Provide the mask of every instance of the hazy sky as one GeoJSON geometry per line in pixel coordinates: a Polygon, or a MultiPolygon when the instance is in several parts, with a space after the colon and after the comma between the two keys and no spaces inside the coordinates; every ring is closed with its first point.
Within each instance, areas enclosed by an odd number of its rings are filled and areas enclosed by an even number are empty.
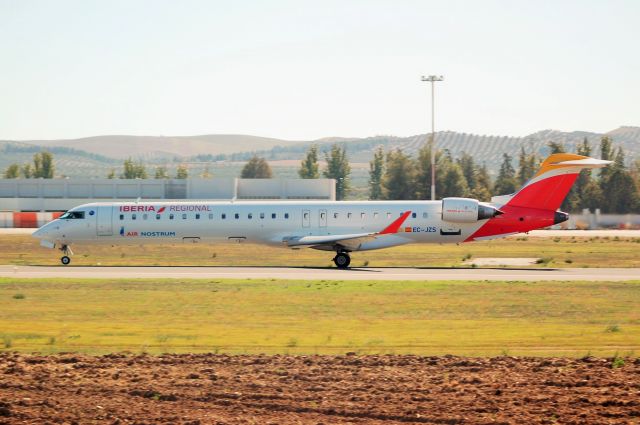
{"type": "Polygon", "coordinates": [[[525,135],[541,129],[607,131],[622,125],[640,125],[640,0],[564,1],[281,1],[184,1],[0,0],[0,139],[70,138],[104,134],[189,135],[216,133],[248,134],[300,140],[331,136],[413,135],[430,130],[430,103],[428,84],[419,81],[422,74],[444,74],[445,80],[436,87],[436,129],[500,135],[525,135]]]}

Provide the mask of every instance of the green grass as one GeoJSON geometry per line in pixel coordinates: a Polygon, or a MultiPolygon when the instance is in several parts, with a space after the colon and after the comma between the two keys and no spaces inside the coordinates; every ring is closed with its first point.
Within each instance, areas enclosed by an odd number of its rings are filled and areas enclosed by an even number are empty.
{"type": "MultiPolygon", "coordinates": [[[[541,258],[541,262],[530,267],[640,267],[640,238],[634,238],[553,238],[518,237],[498,240],[459,244],[414,244],[382,250],[352,253],[354,266],[385,267],[393,266],[400,267],[470,267],[465,261],[471,258],[501,257],[510,258],[514,257],[541,258]]],[[[260,245],[230,243],[217,245],[199,244],[147,245],[123,247],[74,245],[73,249],[76,254],[72,260],[72,265],[173,265],[222,266],[226,265],[287,266],[305,266],[322,267],[331,265],[332,253],[310,249],[294,250],[282,247],[269,247],[260,245]]],[[[59,265],[60,252],[40,247],[37,240],[28,235],[0,235],[0,264],[31,265],[59,265]]]]}
{"type": "Polygon", "coordinates": [[[117,351],[149,352],[302,353],[411,353],[425,355],[451,354],[477,356],[499,355],[506,352],[511,355],[560,356],[607,355],[634,356],[640,349],[640,282],[439,282],[212,280],[82,280],[18,279],[0,278],[0,350],[36,351],[46,353],[73,351],[96,354],[117,351]],[[12,298],[18,292],[26,295],[24,299],[12,298]]]}

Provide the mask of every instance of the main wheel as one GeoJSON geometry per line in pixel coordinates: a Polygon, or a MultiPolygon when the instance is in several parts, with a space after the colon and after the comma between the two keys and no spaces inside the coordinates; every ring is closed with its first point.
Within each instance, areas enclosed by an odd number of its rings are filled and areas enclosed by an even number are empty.
{"type": "Polygon", "coordinates": [[[68,265],[71,261],[70,257],[66,256],[62,256],[64,257],[61,257],[61,263],[64,265],[68,265]]]}
{"type": "Polygon", "coordinates": [[[342,252],[336,255],[333,260],[335,264],[338,268],[343,269],[348,268],[348,267],[350,263],[350,257],[348,253],[342,252]]]}

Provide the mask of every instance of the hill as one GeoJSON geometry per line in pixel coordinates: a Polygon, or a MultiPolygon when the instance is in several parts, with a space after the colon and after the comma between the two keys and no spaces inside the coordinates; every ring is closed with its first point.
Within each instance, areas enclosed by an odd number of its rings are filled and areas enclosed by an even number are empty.
{"type": "Polygon", "coordinates": [[[298,142],[271,138],[246,135],[219,135],[179,136],[145,136],[113,135],[99,136],[76,139],[50,140],[35,140],[23,141],[22,143],[50,148],[55,147],[64,147],[118,159],[125,159],[129,157],[160,160],[169,160],[175,157],[183,158],[204,153],[229,154],[236,152],[259,150],[267,150],[276,146],[286,146],[298,142]]]}
{"type": "MultiPolygon", "coordinates": [[[[162,164],[172,170],[180,163],[188,163],[191,175],[197,175],[206,167],[216,176],[237,175],[241,165],[235,163],[244,161],[256,153],[272,161],[278,161],[276,175],[294,176],[297,165],[286,167],[282,165],[301,160],[310,145],[317,144],[321,151],[327,151],[333,143],[345,144],[350,160],[355,163],[367,163],[372,157],[373,151],[380,145],[386,150],[399,149],[413,155],[428,139],[430,135],[418,135],[409,137],[377,136],[362,138],[349,138],[331,137],[310,141],[295,141],[244,135],[209,135],[176,137],[116,135],[60,140],[0,141],[0,170],[4,170],[11,162],[23,163],[29,161],[35,152],[46,149],[55,154],[57,175],[103,177],[113,168],[117,170],[121,167],[123,159],[130,157],[142,160],[151,168],[162,164]]],[[[448,149],[455,158],[465,151],[473,156],[476,160],[487,165],[490,171],[495,174],[505,152],[516,158],[522,146],[528,151],[536,151],[541,157],[548,153],[547,145],[550,141],[561,143],[571,152],[586,137],[594,149],[593,155],[597,157],[600,138],[605,135],[612,138],[616,146],[622,146],[627,153],[627,158],[640,158],[640,127],[625,126],[605,133],[598,133],[582,131],[564,132],[556,130],[544,130],[522,137],[480,135],[448,131],[437,132],[436,138],[439,149],[448,149]]],[[[366,180],[365,169],[362,178],[366,180]]]]}

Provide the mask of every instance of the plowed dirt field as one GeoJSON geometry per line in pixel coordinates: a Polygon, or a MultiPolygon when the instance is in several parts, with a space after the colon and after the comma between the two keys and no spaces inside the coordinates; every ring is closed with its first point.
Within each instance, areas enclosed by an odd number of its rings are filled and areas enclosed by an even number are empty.
{"type": "Polygon", "coordinates": [[[70,354],[46,356],[3,353],[0,357],[0,424],[94,424],[347,424],[418,423],[441,424],[640,424],[640,360],[584,359],[499,357],[487,359],[479,358],[357,355],[331,356],[279,356],[173,355],[154,356],[113,354],[99,357],[70,354]]]}

